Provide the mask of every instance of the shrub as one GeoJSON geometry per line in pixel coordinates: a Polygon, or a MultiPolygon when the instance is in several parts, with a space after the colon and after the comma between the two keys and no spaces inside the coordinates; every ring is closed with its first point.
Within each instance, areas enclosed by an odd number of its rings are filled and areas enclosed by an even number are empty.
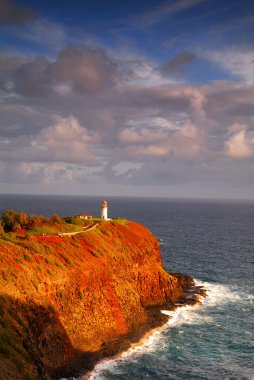
{"type": "Polygon", "coordinates": [[[79,289],[78,292],[78,297],[80,300],[81,301],[84,299],[85,295],[84,291],[83,291],[79,289]]]}
{"type": "Polygon", "coordinates": [[[77,225],[79,226],[83,226],[84,222],[78,217],[65,217],[64,220],[66,223],[71,224],[77,225]]]}
{"type": "Polygon", "coordinates": [[[64,220],[57,214],[53,214],[53,215],[50,220],[50,223],[53,224],[63,224],[64,222],[64,220]]]}
{"type": "Polygon", "coordinates": [[[9,280],[9,279],[6,273],[4,272],[2,272],[2,277],[4,281],[8,282],[9,280]]]}
{"type": "Polygon", "coordinates": [[[29,215],[28,218],[28,227],[32,227],[41,226],[41,225],[49,222],[49,218],[42,215],[38,216],[34,215],[29,215]]]}
{"type": "Polygon", "coordinates": [[[33,261],[30,255],[26,253],[23,255],[23,256],[25,260],[28,260],[26,261],[32,262],[33,261]]]}
{"type": "Polygon", "coordinates": [[[64,254],[62,254],[62,257],[64,260],[68,265],[72,265],[72,263],[68,256],[64,254]]]}
{"type": "Polygon", "coordinates": [[[8,210],[4,212],[2,212],[1,217],[1,224],[5,232],[9,232],[14,230],[14,229],[19,227],[18,214],[13,210],[8,210]]]}
{"type": "Polygon", "coordinates": [[[17,218],[20,225],[20,226],[24,228],[25,227],[28,225],[28,217],[26,213],[22,212],[21,211],[18,215],[17,213],[17,218]]]}
{"type": "Polygon", "coordinates": [[[64,298],[65,294],[64,289],[60,289],[58,292],[59,297],[62,299],[64,298]]]}
{"type": "Polygon", "coordinates": [[[61,262],[55,262],[55,265],[59,268],[65,271],[66,271],[66,269],[61,262]]]}

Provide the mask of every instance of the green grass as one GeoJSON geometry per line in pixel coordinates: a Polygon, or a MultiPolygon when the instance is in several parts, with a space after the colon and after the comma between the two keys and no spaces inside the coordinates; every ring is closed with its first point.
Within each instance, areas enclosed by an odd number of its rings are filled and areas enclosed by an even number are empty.
{"type": "Polygon", "coordinates": [[[1,239],[8,242],[15,242],[17,239],[17,234],[12,232],[8,232],[10,233],[5,233],[5,234],[0,236],[0,240],[1,239]]]}
{"type": "Polygon", "coordinates": [[[126,225],[128,222],[128,220],[123,218],[114,218],[113,221],[117,223],[122,225],[126,225]]]}
{"type": "Polygon", "coordinates": [[[64,223],[66,224],[55,225],[51,227],[52,226],[45,226],[33,227],[28,230],[28,233],[32,235],[55,235],[60,233],[71,232],[78,232],[83,230],[83,226],[72,224],[64,223]]]}

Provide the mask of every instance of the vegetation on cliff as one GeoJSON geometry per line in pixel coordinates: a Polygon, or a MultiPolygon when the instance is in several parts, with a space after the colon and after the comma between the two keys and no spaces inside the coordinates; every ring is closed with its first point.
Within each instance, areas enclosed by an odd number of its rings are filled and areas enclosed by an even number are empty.
{"type": "MultiPolygon", "coordinates": [[[[193,281],[188,277],[169,274],[163,269],[157,239],[144,226],[131,222],[118,220],[101,223],[92,230],[72,236],[61,237],[55,234],[31,234],[27,223],[26,231],[20,222],[14,228],[15,232],[1,232],[0,237],[0,260],[1,264],[0,277],[0,379],[47,379],[59,375],[79,358],[83,361],[101,352],[108,353],[114,352],[114,341],[136,331],[148,322],[153,307],[176,301],[183,297],[184,289],[193,281]]],[[[67,222],[46,220],[47,228],[65,226],[67,222]]]]}

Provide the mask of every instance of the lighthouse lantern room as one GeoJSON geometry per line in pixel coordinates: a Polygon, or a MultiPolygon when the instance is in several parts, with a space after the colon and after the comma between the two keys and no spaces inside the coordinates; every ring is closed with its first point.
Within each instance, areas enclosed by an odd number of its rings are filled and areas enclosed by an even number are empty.
{"type": "Polygon", "coordinates": [[[107,213],[107,201],[105,200],[103,200],[101,206],[101,219],[104,220],[108,220],[107,213]]]}

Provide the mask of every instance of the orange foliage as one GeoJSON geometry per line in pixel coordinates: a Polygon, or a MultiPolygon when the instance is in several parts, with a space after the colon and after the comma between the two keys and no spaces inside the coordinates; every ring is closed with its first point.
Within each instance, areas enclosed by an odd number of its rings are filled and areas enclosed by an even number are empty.
{"type": "MultiPolygon", "coordinates": [[[[94,352],[99,349],[107,342],[128,333],[147,320],[146,306],[162,305],[167,302],[176,300],[182,296],[187,280],[169,274],[162,268],[158,242],[156,238],[142,225],[132,222],[127,222],[123,224],[112,221],[102,223],[92,231],[73,236],[60,237],[55,235],[49,236],[35,236],[31,238],[19,236],[13,241],[0,240],[0,258],[1,264],[0,283],[3,294],[13,296],[19,301],[28,305],[32,302],[46,310],[53,309],[56,317],[60,320],[67,337],[68,352],[74,350],[94,352]]],[[[42,342],[46,339],[44,332],[47,327],[44,325],[37,328],[38,340],[37,345],[43,350],[42,342]]],[[[60,367],[63,363],[60,354],[51,348],[51,355],[60,367]]],[[[49,341],[48,345],[54,344],[49,341]]]]}

